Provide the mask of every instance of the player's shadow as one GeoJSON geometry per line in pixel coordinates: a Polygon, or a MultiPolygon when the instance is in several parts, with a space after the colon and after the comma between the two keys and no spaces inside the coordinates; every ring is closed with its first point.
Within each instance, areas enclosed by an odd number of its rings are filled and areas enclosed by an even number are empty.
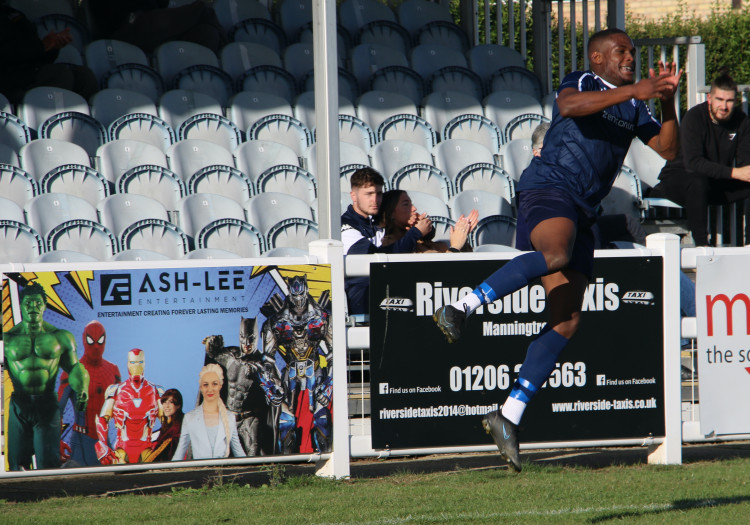
{"type": "Polygon", "coordinates": [[[740,496],[736,497],[705,498],[695,499],[685,499],[677,500],[671,503],[646,505],[639,508],[635,508],[611,513],[589,520],[589,523],[603,523],[609,521],[646,516],[666,515],[673,512],[682,512],[693,509],[714,508],[725,506],[742,504],[750,501],[750,496],[740,496]]]}

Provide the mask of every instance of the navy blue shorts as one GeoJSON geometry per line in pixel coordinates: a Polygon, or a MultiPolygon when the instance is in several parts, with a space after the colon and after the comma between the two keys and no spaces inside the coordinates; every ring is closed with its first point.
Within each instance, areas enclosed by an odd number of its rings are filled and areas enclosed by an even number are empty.
{"type": "Polygon", "coordinates": [[[547,219],[563,217],[568,218],[576,224],[577,229],[571,258],[567,268],[580,272],[591,279],[593,274],[593,259],[595,239],[592,227],[595,222],[595,217],[589,215],[577,205],[567,192],[556,188],[526,190],[518,193],[518,213],[516,233],[516,248],[523,251],[535,251],[530,239],[530,234],[537,225],[547,219]]]}

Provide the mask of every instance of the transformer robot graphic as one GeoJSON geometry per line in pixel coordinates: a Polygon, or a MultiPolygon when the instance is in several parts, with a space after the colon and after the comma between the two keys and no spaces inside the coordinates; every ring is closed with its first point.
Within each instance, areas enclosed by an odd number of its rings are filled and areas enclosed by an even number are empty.
{"type": "Polygon", "coordinates": [[[332,358],[332,332],[330,324],[329,293],[324,291],[318,303],[309,293],[306,276],[296,276],[288,280],[289,293],[284,300],[275,294],[260,311],[267,317],[262,330],[265,364],[261,381],[272,409],[274,434],[276,451],[284,454],[300,452],[329,451],[331,446],[332,358]]]}
{"type": "Polygon", "coordinates": [[[239,334],[240,346],[225,347],[222,335],[207,336],[203,341],[207,355],[224,368],[228,386],[226,407],[235,414],[240,440],[248,456],[272,453],[272,445],[267,437],[269,433],[267,421],[269,413],[264,391],[260,385],[259,377],[263,362],[263,356],[257,347],[258,331],[256,319],[241,317],[239,334]]]}
{"type": "Polygon", "coordinates": [[[106,390],[104,403],[97,421],[97,431],[99,440],[95,447],[101,464],[139,463],[151,452],[151,436],[155,423],[161,414],[160,399],[164,390],[144,379],[145,361],[145,352],[140,349],[133,349],[128,354],[128,366],[129,378],[122,383],[110,385],[106,390]],[[107,437],[109,420],[114,420],[117,436],[114,451],[109,447],[107,437]]]}

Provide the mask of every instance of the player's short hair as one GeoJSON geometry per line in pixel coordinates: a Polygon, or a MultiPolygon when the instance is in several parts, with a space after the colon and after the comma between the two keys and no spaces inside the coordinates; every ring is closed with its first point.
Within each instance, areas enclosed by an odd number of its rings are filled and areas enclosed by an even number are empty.
{"type": "Polygon", "coordinates": [[[711,84],[711,91],[718,89],[737,92],[738,86],[736,82],[729,73],[728,68],[724,67],[719,70],[718,75],[714,79],[711,84]]]}
{"type": "Polygon", "coordinates": [[[590,53],[598,45],[603,41],[616,34],[623,34],[627,36],[627,34],[624,30],[617,28],[609,28],[597,32],[590,36],[587,49],[590,53]]]}
{"type": "Polygon", "coordinates": [[[384,180],[381,174],[373,168],[365,167],[367,168],[360,168],[353,173],[350,180],[350,185],[352,189],[356,188],[360,188],[372,185],[383,187],[384,185],[384,180]]]}
{"type": "Polygon", "coordinates": [[[536,127],[532,133],[531,142],[532,140],[532,149],[539,149],[543,146],[544,138],[551,124],[547,122],[542,122],[536,127]]]}
{"type": "Polygon", "coordinates": [[[33,295],[41,295],[46,303],[47,297],[46,292],[43,286],[37,282],[33,282],[25,287],[19,292],[19,300],[22,301],[25,297],[33,295]]]}

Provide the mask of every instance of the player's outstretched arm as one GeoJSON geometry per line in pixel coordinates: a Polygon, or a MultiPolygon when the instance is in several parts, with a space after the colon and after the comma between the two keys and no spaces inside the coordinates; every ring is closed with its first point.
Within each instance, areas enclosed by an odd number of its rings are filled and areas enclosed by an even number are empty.
{"type": "Polygon", "coordinates": [[[665,64],[660,61],[658,65],[659,69],[658,75],[650,70],[650,78],[661,79],[658,83],[660,86],[658,98],[662,101],[662,127],[660,133],[647,142],[650,147],[666,160],[671,160],[675,158],[679,150],[678,126],[675,109],[674,98],[682,72],[677,73],[675,63],[665,64]]]}

